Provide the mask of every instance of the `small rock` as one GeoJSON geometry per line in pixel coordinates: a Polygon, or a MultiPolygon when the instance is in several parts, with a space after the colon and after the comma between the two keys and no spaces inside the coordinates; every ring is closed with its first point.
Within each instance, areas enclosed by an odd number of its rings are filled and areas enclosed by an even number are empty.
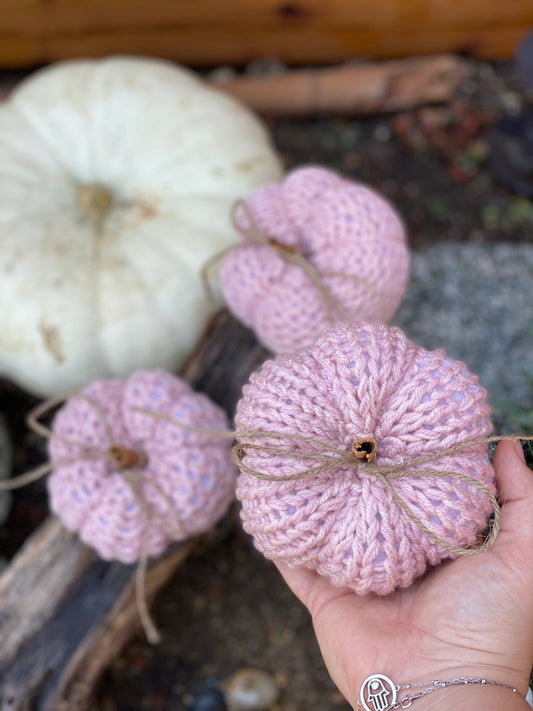
{"type": "Polygon", "coordinates": [[[219,66],[208,73],[207,78],[211,83],[216,84],[222,84],[227,83],[232,81],[237,78],[237,73],[233,67],[229,66],[219,66]]]}
{"type": "Polygon", "coordinates": [[[227,708],[223,694],[218,688],[214,688],[203,689],[195,694],[191,707],[191,711],[226,711],[227,708]]]}
{"type": "Polygon", "coordinates": [[[264,711],[272,706],[278,698],[279,694],[278,686],[272,677],[263,671],[255,669],[240,669],[231,677],[226,686],[225,695],[226,701],[229,711],[264,711]]]}
{"type": "Polygon", "coordinates": [[[251,76],[263,76],[268,75],[281,74],[287,71],[287,65],[277,57],[273,56],[266,56],[250,61],[245,68],[245,74],[251,76]]]}
{"type": "Polygon", "coordinates": [[[374,137],[377,142],[384,143],[390,140],[392,133],[390,126],[386,123],[381,122],[377,126],[374,131],[374,137]]]}
{"type": "MultiPolygon", "coordinates": [[[[10,440],[3,419],[0,417],[0,480],[8,479],[11,475],[11,471],[12,449],[10,440]]],[[[8,516],[11,508],[12,498],[10,491],[0,491],[0,525],[4,523],[8,516]]]]}

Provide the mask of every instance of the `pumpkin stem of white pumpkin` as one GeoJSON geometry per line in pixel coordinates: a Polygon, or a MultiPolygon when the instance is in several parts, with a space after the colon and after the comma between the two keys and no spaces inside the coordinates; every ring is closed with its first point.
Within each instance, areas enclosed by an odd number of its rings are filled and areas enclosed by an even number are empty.
{"type": "Polygon", "coordinates": [[[86,184],[80,184],[77,189],[77,200],[79,206],[85,214],[100,224],[104,221],[112,208],[114,202],[113,195],[109,189],[102,185],[97,183],[90,183],[86,184]]]}

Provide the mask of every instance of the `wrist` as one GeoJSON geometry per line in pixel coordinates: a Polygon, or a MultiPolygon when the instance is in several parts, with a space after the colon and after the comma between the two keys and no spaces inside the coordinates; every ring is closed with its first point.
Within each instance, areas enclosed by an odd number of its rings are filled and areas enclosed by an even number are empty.
{"type": "Polygon", "coordinates": [[[519,690],[515,693],[503,687],[471,684],[453,687],[442,688],[432,694],[413,702],[412,711],[464,711],[500,711],[504,709],[508,711],[531,711],[529,704],[525,701],[525,697],[519,690]]]}
{"type": "Polygon", "coordinates": [[[468,710],[499,711],[504,708],[508,711],[531,709],[526,701],[528,681],[517,684],[509,683],[509,675],[504,674],[501,669],[491,671],[491,675],[484,672],[451,668],[440,670],[432,676],[416,675],[409,679],[399,678],[378,672],[365,679],[358,692],[356,703],[352,705],[360,711],[376,711],[376,709],[402,709],[420,705],[420,711],[442,711],[452,709],[456,711],[468,710]]]}

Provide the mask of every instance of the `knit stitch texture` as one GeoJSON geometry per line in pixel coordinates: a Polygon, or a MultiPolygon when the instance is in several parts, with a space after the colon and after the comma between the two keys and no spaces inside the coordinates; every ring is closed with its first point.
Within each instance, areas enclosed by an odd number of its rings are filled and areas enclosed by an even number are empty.
{"type": "MultiPolygon", "coordinates": [[[[236,424],[238,431],[280,432],[281,438],[270,442],[294,452],[317,452],[320,448],[290,439],[290,434],[313,438],[350,452],[355,439],[371,437],[377,441],[376,467],[397,464],[490,435],[490,411],[485,391],[463,363],[448,359],[442,350],[427,351],[408,340],[401,330],[377,324],[340,325],[323,334],[315,346],[299,354],[277,356],[252,376],[237,407],[236,424]]],[[[343,466],[300,481],[264,481],[241,471],[236,492],[241,502],[244,527],[253,536],[256,547],[269,558],[314,569],[337,586],[350,588],[362,595],[372,592],[382,595],[409,585],[429,567],[454,556],[437,544],[412,521],[380,480],[370,475],[368,468],[343,466]]],[[[430,530],[446,542],[460,547],[475,546],[478,534],[486,527],[491,508],[489,495],[452,476],[390,479],[398,495],[430,530]]],[[[411,470],[431,468],[471,476],[494,492],[494,473],[484,444],[468,447],[459,453],[443,455],[430,464],[411,466],[411,470]]],[[[283,478],[298,473],[314,465],[288,456],[246,449],[241,463],[252,470],[283,478]]],[[[241,441],[263,445],[266,440],[247,436],[241,441]]]]}
{"type": "Polygon", "coordinates": [[[246,325],[253,328],[259,340],[274,353],[292,352],[313,344],[323,330],[332,325],[332,320],[358,320],[387,322],[394,314],[404,294],[408,277],[409,257],[403,225],[393,207],[370,188],[343,178],[324,168],[306,167],[295,170],[280,184],[272,184],[259,188],[245,203],[253,221],[262,234],[282,244],[300,248],[308,261],[323,275],[324,286],[347,314],[329,313],[324,295],[299,266],[287,262],[280,253],[269,247],[247,243],[246,232],[254,228],[243,208],[237,211],[237,226],[244,244],[228,253],[220,269],[221,286],[228,308],[246,325]],[[346,276],[324,276],[329,272],[336,272],[346,276]]]}
{"type": "Polygon", "coordinates": [[[51,507],[69,530],[78,532],[83,541],[97,550],[101,557],[129,563],[139,559],[146,542],[146,553],[153,556],[161,554],[171,540],[180,540],[209,529],[225,512],[234,496],[235,470],[231,457],[230,444],[227,440],[193,432],[135,409],[146,409],[201,428],[221,430],[227,428],[226,415],[204,395],[193,392],[187,383],[163,371],[137,372],[126,381],[114,380],[95,381],[82,392],[97,402],[101,412],[90,402],[79,396],[72,397],[57,414],[53,423],[54,436],[50,441],[50,457],[55,466],[48,480],[51,507]],[[121,472],[104,456],[91,456],[83,447],[108,451],[112,443],[143,453],[146,463],[137,469],[147,480],[140,483],[143,498],[149,505],[151,514],[147,531],[139,504],[121,472]],[[113,442],[108,437],[106,426],[111,430],[113,442]],[[67,444],[64,439],[79,443],[67,444]],[[164,492],[167,498],[161,494],[156,485],[164,492]]]}

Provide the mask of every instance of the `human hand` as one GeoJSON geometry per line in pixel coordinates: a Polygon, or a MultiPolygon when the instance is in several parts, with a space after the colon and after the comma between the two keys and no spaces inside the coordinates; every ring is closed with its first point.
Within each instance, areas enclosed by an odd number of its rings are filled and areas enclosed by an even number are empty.
{"type": "Polygon", "coordinates": [[[515,686],[523,697],[515,708],[528,708],[523,699],[526,695],[533,654],[533,473],[526,467],[520,442],[503,441],[495,448],[494,465],[502,509],[501,528],[494,545],[485,552],[443,563],[406,588],[385,597],[359,597],[349,590],[335,588],[323,577],[310,570],[277,565],[291,589],[310,611],[320,647],[331,676],[350,703],[356,707],[362,681],[371,674],[384,673],[397,683],[442,680],[457,677],[482,677],[515,686]]]}

